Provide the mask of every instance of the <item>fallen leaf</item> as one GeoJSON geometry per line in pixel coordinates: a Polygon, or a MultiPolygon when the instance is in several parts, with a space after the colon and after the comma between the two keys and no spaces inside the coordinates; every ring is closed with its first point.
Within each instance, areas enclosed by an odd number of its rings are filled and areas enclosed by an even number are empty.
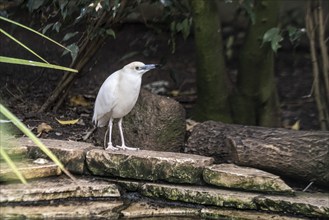
{"type": "Polygon", "coordinates": [[[75,95],[77,96],[72,96],[70,99],[70,104],[74,106],[81,106],[85,107],[90,106],[90,103],[83,97],[85,96],[79,95],[75,95]]]}
{"type": "Polygon", "coordinates": [[[186,130],[190,132],[192,132],[193,128],[197,125],[199,124],[199,123],[191,119],[187,119],[186,122],[186,130]]]}
{"type": "Polygon", "coordinates": [[[76,124],[79,120],[80,119],[66,120],[60,120],[56,118],[55,119],[62,125],[72,125],[76,124]]]}
{"type": "Polygon", "coordinates": [[[298,121],[300,120],[296,121],[294,125],[291,126],[291,129],[294,130],[300,130],[300,121],[298,121]]]}
{"type": "Polygon", "coordinates": [[[48,132],[54,129],[49,125],[43,122],[44,123],[39,124],[37,128],[37,137],[40,137],[43,132],[49,133],[48,132]]]}
{"type": "Polygon", "coordinates": [[[178,90],[173,90],[169,93],[174,97],[175,97],[179,95],[180,93],[180,91],[178,90]]]}

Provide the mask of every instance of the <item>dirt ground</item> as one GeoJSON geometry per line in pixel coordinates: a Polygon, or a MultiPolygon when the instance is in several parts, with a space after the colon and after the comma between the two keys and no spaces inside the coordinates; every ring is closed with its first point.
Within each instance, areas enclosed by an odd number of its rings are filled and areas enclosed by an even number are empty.
{"type": "MultiPolygon", "coordinates": [[[[168,45],[169,33],[157,33],[147,28],[143,25],[130,24],[122,26],[117,32],[116,39],[108,39],[84,70],[74,84],[67,99],[57,112],[49,111],[41,114],[36,112],[45,101],[63,74],[59,71],[37,68],[0,64],[0,96],[4,104],[37,134],[37,128],[42,122],[51,126],[52,130],[48,132],[42,132],[39,137],[73,140],[80,140],[92,126],[91,121],[93,109],[93,104],[99,88],[108,75],[128,63],[137,60],[146,63],[163,63],[163,68],[145,74],[143,78],[143,85],[158,81],[167,81],[168,83],[163,94],[172,97],[184,105],[187,111],[187,117],[191,116],[190,111],[196,100],[195,76],[196,72],[196,60],[194,44],[192,36],[185,40],[178,36],[176,40],[176,53],[171,53],[172,47],[168,45]],[[64,120],[80,119],[75,125],[62,125],[55,119],[64,120]]],[[[298,121],[302,130],[319,130],[316,107],[313,98],[309,96],[312,85],[311,63],[306,49],[300,48],[295,50],[289,49],[284,49],[276,55],[276,76],[279,95],[281,103],[282,127],[290,127],[298,121]]],[[[60,57],[61,52],[41,41],[38,49],[49,61],[63,65],[67,65],[70,57],[60,57]]],[[[15,54],[17,47],[7,39],[0,38],[1,47],[6,49],[9,55],[15,54]]],[[[228,72],[234,74],[238,68],[234,59],[228,66],[228,72]]],[[[30,56],[20,52],[22,58],[30,56]]]]}

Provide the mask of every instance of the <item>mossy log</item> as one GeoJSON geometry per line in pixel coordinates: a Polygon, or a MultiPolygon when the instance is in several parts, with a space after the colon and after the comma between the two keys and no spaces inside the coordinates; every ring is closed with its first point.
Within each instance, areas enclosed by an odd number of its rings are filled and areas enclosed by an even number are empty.
{"type": "Polygon", "coordinates": [[[196,126],[188,140],[186,152],[191,153],[214,157],[217,162],[232,162],[239,165],[257,168],[285,177],[296,178],[306,182],[314,182],[325,187],[329,187],[329,132],[315,131],[296,131],[285,129],[235,125],[231,125],[212,121],[208,121],[196,126]]]}

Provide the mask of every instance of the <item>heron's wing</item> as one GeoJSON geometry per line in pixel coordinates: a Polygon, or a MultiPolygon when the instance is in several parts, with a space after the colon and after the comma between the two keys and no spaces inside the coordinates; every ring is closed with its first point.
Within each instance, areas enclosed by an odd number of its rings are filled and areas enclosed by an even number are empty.
{"type": "Polygon", "coordinates": [[[115,72],[106,79],[102,85],[98,93],[95,103],[94,110],[93,121],[97,126],[101,127],[106,126],[111,116],[113,107],[116,105],[117,99],[117,93],[119,80],[119,76],[120,75],[115,72]]]}

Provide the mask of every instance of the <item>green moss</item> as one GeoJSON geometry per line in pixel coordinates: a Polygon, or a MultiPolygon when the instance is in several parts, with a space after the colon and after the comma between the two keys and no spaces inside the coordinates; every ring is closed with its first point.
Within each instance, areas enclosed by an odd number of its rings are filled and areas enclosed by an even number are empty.
{"type": "Polygon", "coordinates": [[[180,201],[184,202],[191,203],[206,205],[214,205],[222,207],[226,207],[244,209],[256,209],[256,205],[252,202],[248,202],[237,199],[232,197],[232,198],[223,197],[219,195],[215,195],[200,191],[193,191],[181,189],[173,188],[167,188],[159,186],[147,185],[142,192],[146,196],[152,197],[163,198],[174,201],[180,201]]]}
{"type": "Polygon", "coordinates": [[[275,201],[270,199],[266,199],[260,198],[262,199],[255,198],[255,203],[257,204],[258,208],[262,210],[266,210],[278,212],[283,212],[295,215],[302,215],[310,217],[319,217],[323,218],[325,217],[329,217],[329,210],[319,210],[318,208],[311,205],[299,203],[293,203],[286,201],[281,201],[283,200],[275,201]]]}
{"type": "Polygon", "coordinates": [[[232,177],[232,180],[225,182],[226,177],[221,175],[226,175],[219,172],[217,172],[207,169],[205,169],[203,173],[203,177],[205,181],[206,182],[210,184],[222,187],[224,187],[236,189],[240,189],[252,191],[262,191],[274,193],[274,192],[279,193],[283,193],[294,194],[293,190],[291,190],[287,185],[286,189],[281,188],[285,186],[283,182],[281,186],[276,180],[263,179],[255,180],[259,177],[249,178],[242,178],[236,179],[239,177],[232,177]]]}
{"type": "Polygon", "coordinates": [[[177,139],[177,137],[181,137],[184,138],[185,130],[185,122],[184,122],[178,118],[176,119],[172,118],[172,120],[168,122],[168,120],[166,123],[167,125],[166,129],[164,129],[157,133],[158,136],[156,137],[157,141],[157,144],[158,142],[160,146],[162,144],[167,145],[165,144],[169,141],[167,140],[177,139]]]}
{"type": "Polygon", "coordinates": [[[153,169],[154,168],[153,163],[149,160],[142,160],[138,158],[131,157],[122,163],[121,163],[117,169],[119,171],[119,175],[120,177],[124,177],[140,179],[152,180],[156,179],[156,176],[152,175],[154,174],[153,169]]]}

